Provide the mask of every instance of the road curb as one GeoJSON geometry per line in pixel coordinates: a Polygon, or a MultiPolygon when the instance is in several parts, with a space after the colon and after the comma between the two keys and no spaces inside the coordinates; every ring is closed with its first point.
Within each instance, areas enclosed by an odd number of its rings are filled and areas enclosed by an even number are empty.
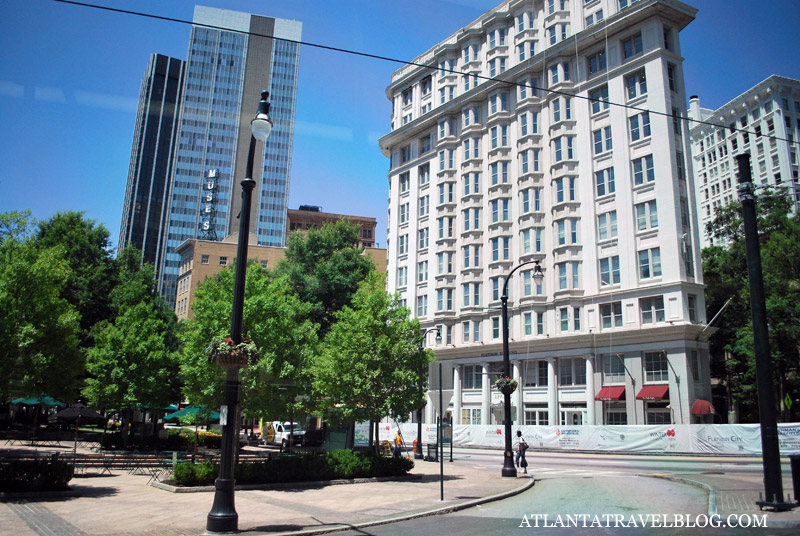
{"type": "Polygon", "coordinates": [[[524,484],[515,488],[489,496],[462,502],[419,512],[408,513],[392,517],[354,524],[343,524],[335,526],[274,533],[270,532],[270,536],[307,536],[332,533],[347,530],[354,530],[425,517],[451,513],[517,495],[533,487],[535,483],[535,478],[531,475],[524,484]]]}
{"type": "MultiPolygon", "coordinates": [[[[415,481],[422,480],[423,475],[419,474],[411,474],[403,476],[396,476],[344,479],[339,479],[320,481],[286,482],[263,484],[243,484],[234,486],[236,491],[245,491],[260,490],[267,491],[271,490],[298,489],[350,484],[383,482],[402,481],[415,481]]],[[[173,493],[190,493],[211,492],[215,491],[215,485],[199,486],[176,486],[164,482],[152,481],[149,486],[173,493]]]]}
{"type": "Polygon", "coordinates": [[[705,483],[687,478],[673,475],[641,475],[653,478],[658,478],[672,481],[686,484],[695,487],[703,489],[708,492],[708,506],[707,508],[709,517],[717,514],[716,499],[716,490],[711,486],[705,483]]]}

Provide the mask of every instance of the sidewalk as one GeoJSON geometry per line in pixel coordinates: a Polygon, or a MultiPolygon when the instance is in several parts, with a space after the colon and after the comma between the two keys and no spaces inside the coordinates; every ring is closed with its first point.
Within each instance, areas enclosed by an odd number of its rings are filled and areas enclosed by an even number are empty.
{"type": "MultiPolygon", "coordinates": [[[[497,464],[489,466],[475,465],[467,460],[444,461],[444,501],[440,500],[440,464],[416,459],[411,478],[328,485],[310,483],[277,489],[237,491],[235,498],[240,530],[254,534],[321,533],[345,527],[361,527],[445,511],[452,511],[519,493],[534,485],[533,478],[520,474],[516,479],[500,477],[502,452],[497,451],[497,464]]],[[[21,536],[54,535],[108,535],[189,536],[204,534],[207,515],[213,502],[213,492],[174,493],[148,485],[149,476],[116,472],[113,476],[79,476],[70,481],[70,493],[46,493],[34,498],[5,498],[0,504],[0,525],[2,533],[21,536]]]]}
{"type": "MultiPolygon", "coordinates": [[[[416,460],[411,477],[389,480],[384,479],[338,484],[307,483],[264,490],[239,490],[235,497],[240,530],[252,534],[318,534],[342,528],[364,527],[441,512],[453,511],[520,493],[533,486],[536,475],[518,475],[517,479],[501,477],[502,451],[487,451],[489,455],[496,455],[496,463],[480,465],[469,457],[456,455],[454,462],[444,461],[444,501],[440,500],[439,463],[416,460]]],[[[7,496],[0,501],[0,533],[21,536],[123,535],[128,536],[193,536],[205,534],[206,518],[213,501],[213,491],[175,493],[148,485],[149,476],[117,471],[112,476],[77,476],[70,483],[71,490],[66,493],[44,493],[34,497],[7,496]]],[[[640,473],[638,478],[660,477],[701,488],[708,493],[708,515],[717,514],[723,518],[731,514],[761,514],[755,503],[764,487],[761,473],[732,475],[709,471],[704,473],[640,473]]],[[[766,512],[770,528],[800,528],[800,509],[786,512],[766,512]]],[[[590,496],[577,487],[568,492],[573,502],[589,504],[601,498],[590,496]]],[[[790,477],[784,474],[784,495],[793,494],[790,477]]]]}
{"type": "MultiPolygon", "coordinates": [[[[781,528],[800,528],[800,507],[785,512],[774,512],[767,508],[762,511],[755,502],[763,499],[764,488],[763,473],[730,475],[719,472],[708,472],[704,473],[663,475],[667,479],[701,487],[707,490],[709,494],[709,515],[717,514],[722,518],[732,515],[747,514],[758,514],[767,513],[770,527],[781,528]]],[[[783,474],[783,493],[785,501],[796,503],[797,499],[794,495],[791,475],[783,474]]]]}

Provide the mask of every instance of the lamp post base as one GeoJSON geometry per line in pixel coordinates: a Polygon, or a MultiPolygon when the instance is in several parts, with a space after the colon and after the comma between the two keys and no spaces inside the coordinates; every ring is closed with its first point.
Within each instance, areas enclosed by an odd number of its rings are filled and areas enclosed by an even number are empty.
{"type": "Polygon", "coordinates": [[[513,451],[504,451],[504,461],[503,468],[501,474],[502,477],[516,477],[517,473],[516,468],[514,464],[514,456],[513,451]]]}
{"type": "Polygon", "coordinates": [[[211,510],[207,517],[207,531],[218,533],[229,533],[238,531],[238,514],[235,509],[234,498],[234,492],[235,480],[231,479],[227,479],[217,478],[215,482],[215,491],[214,502],[211,510]]]}

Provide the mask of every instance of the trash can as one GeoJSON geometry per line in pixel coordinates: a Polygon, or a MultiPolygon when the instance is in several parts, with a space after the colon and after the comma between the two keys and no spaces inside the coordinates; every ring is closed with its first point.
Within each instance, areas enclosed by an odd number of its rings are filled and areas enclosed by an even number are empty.
{"type": "Polygon", "coordinates": [[[800,504],[800,454],[793,454],[789,456],[793,487],[794,495],[796,504],[800,504]]]}
{"type": "Polygon", "coordinates": [[[431,461],[435,462],[438,461],[438,445],[434,444],[427,444],[427,456],[425,457],[425,461],[431,461]]]}

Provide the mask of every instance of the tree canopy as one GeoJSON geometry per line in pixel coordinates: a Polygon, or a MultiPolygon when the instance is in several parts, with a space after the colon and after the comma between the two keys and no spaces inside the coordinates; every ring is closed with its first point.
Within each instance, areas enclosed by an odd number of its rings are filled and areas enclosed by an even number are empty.
{"type": "Polygon", "coordinates": [[[324,397],[325,407],[334,416],[345,422],[372,420],[377,421],[386,416],[404,421],[408,414],[423,404],[427,384],[426,373],[431,357],[431,352],[422,348],[423,338],[418,320],[410,318],[408,309],[399,305],[397,297],[387,294],[384,289],[385,278],[373,271],[354,294],[351,306],[345,306],[334,315],[336,320],[324,340],[322,350],[315,364],[315,390],[324,397]]]}
{"type": "Polygon", "coordinates": [[[114,268],[112,258],[108,231],[104,226],[86,218],[79,212],[59,212],[48,220],[40,222],[36,236],[36,244],[43,249],[59,246],[63,248],[63,256],[69,268],[62,290],[62,297],[74,306],[79,315],[81,341],[84,347],[89,347],[92,328],[101,321],[109,318],[111,314],[110,293],[114,285],[114,268]]]}
{"type": "Polygon", "coordinates": [[[276,267],[276,276],[286,276],[294,293],[304,302],[310,304],[309,319],[320,328],[320,334],[324,336],[334,319],[334,314],[349,303],[358,286],[374,268],[374,264],[358,245],[359,241],[358,227],[344,220],[340,220],[334,224],[327,224],[320,228],[290,234],[284,258],[276,267]]]}
{"type": "Polygon", "coordinates": [[[154,285],[154,268],[148,264],[142,265],[140,253],[134,247],[127,247],[115,261],[117,283],[110,295],[110,303],[114,319],[101,321],[96,329],[95,344],[88,353],[86,386],[83,391],[90,404],[98,408],[118,410],[132,410],[145,406],[155,408],[164,407],[180,398],[178,371],[178,328],[175,316],[157,292],[154,285]]]}
{"type": "MultiPolygon", "coordinates": [[[[707,308],[710,319],[731,298],[731,303],[715,327],[719,330],[710,341],[712,360],[712,374],[726,379],[733,404],[738,408],[740,422],[758,422],[755,362],[744,235],[741,229],[741,204],[735,202],[719,210],[707,230],[717,236],[726,236],[729,241],[728,247],[710,247],[702,251],[707,308]]],[[[798,342],[800,338],[800,215],[788,216],[789,201],[779,193],[766,193],[758,197],[757,209],[771,357],[776,385],[777,397],[781,403],[787,393],[797,393],[800,387],[798,342]]],[[[790,418],[784,407],[783,418],[790,418]]]]}
{"type": "MultiPolygon", "coordinates": [[[[259,348],[260,358],[257,363],[243,369],[241,373],[242,386],[241,397],[243,413],[249,417],[270,417],[287,415],[289,411],[302,409],[310,392],[310,372],[309,363],[316,351],[317,339],[315,327],[308,318],[311,306],[302,302],[292,291],[287,278],[275,278],[256,263],[250,262],[247,268],[243,322],[243,335],[253,340],[259,348]],[[294,400],[300,395],[304,395],[301,403],[294,400]]],[[[228,268],[203,282],[196,291],[193,306],[194,318],[185,322],[182,373],[185,380],[185,394],[190,401],[202,403],[210,407],[218,407],[222,402],[224,379],[224,370],[206,359],[205,348],[215,336],[229,336],[234,279],[234,268],[228,268]]]]}
{"type": "Polygon", "coordinates": [[[32,221],[28,212],[14,212],[0,215],[0,394],[5,398],[11,391],[30,396],[48,395],[67,400],[74,399],[84,367],[82,355],[78,349],[79,315],[71,304],[61,295],[70,270],[61,245],[46,248],[36,244],[32,236],[32,221]]]}

